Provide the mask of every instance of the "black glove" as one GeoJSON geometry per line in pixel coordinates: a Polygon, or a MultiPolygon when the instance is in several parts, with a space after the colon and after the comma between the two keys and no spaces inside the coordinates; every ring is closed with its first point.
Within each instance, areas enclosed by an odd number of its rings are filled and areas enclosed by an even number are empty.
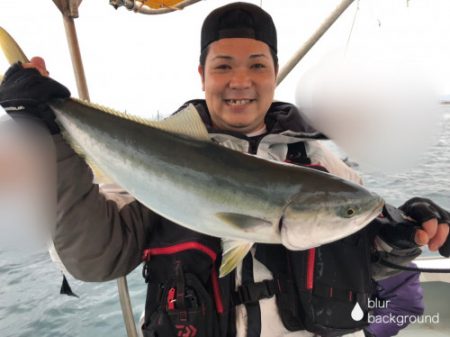
{"type": "Polygon", "coordinates": [[[374,221],[378,228],[378,236],[391,246],[401,249],[410,249],[418,246],[415,242],[415,234],[417,229],[421,228],[417,222],[411,221],[403,211],[385,203],[381,217],[376,218],[374,221]]]}
{"type": "MultiPolygon", "coordinates": [[[[400,208],[405,214],[420,223],[422,223],[431,219],[436,218],[438,221],[438,223],[446,223],[450,225],[450,213],[429,199],[416,197],[409,200],[403,204],[400,208]]],[[[450,257],[450,234],[444,243],[439,250],[440,254],[445,257],[450,257]]]]}
{"type": "Polygon", "coordinates": [[[56,134],[60,132],[59,126],[56,123],[54,114],[47,104],[47,102],[54,99],[70,97],[70,91],[64,86],[50,78],[42,76],[37,69],[31,68],[23,68],[20,63],[16,63],[8,69],[0,86],[0,104],[11,117],[15,119],[24,118],[37,120],[44,124],[49,130],[51,134],[56,134]]]}

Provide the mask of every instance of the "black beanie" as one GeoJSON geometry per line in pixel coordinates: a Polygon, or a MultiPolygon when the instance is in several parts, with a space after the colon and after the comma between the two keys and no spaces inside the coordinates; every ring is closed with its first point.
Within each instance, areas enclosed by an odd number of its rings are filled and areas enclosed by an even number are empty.
{"type": "Polygon", "coordinates": [[[210,43],[225,38],[249,38],[258,40],[267,44],[276,55],[277,53],[277,43],[276,28],[270,15],[258,6],[249,3],[235,2],[218,8],[211,12],[204,20],[201,32],[201,54],[210,43]]]}

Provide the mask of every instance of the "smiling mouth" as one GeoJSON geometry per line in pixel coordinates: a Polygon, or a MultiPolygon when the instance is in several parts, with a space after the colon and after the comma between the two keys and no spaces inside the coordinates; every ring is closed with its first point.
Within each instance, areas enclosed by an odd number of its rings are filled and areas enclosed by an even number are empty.
{"type": "Polygon", "coordinates": [[[245,105],[245,104],[249,104],[255,101],[255,99],[225,99],[226,104],[234,106],[245,105]]]}

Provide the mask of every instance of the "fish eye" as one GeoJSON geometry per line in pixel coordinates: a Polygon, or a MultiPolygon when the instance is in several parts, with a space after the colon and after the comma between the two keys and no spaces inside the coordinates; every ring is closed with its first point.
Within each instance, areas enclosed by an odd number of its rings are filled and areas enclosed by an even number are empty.
{"type": "Polygon", "coordinates": [[[340,212],[341,216],[346,218],[350,218],[356,215],[357,213],[357,208],[353,207],[343,207],[340,212]]]}
{"type": "Polygon", "coordinates": [[[355,214],[355,210],[352,208],[348,208],[346,211],[346,215],[349,217],[353,216],[355,214]]]}

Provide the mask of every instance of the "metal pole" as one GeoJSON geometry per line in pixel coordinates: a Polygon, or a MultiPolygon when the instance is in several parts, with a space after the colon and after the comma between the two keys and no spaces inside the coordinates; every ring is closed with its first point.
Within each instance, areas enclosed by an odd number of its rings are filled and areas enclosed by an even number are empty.
{"type": "Polygon", "coordinates": [[[73,18],[63,14],[64,25],[70,53],[76,81],[78,93],[80,98],[88,101],[90,100],[83,66],[81,56],[80,50],[78,42],[76,30],[73,18]]]}
{"type": "Polygon", "coordinates": [[[131,302],[128,289],[127,281],[126,277],[119,277],[117,281],[120,303],[121,303],[122,312],[128,337],[138,337],[137,332],[133,314],[131,302]]]}
{"type": "Polygon", "coordinates": [[[332,25],[349,6],[355,1],[353,0],[343,0],[333,11],[329,16],[319,27],[316,31],[300,48],[287,63],[283,67],[279,72],[277,79],[277,85],[279,85],[289,73],[298,63],[309,51],[314,45],[322,36],[332,25]]]}

